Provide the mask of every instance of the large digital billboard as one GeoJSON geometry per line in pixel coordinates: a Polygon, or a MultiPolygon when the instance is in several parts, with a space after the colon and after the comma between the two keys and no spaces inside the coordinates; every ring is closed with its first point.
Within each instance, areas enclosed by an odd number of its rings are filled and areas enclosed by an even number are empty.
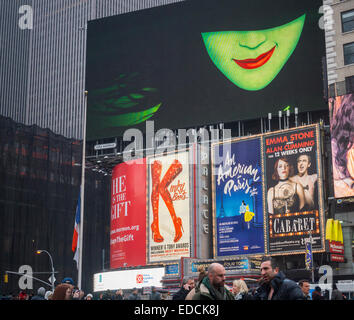
{"type": "Polygon", "coordinates": [[[333,177],[334,185],[334,193],[336,198],[350,197],[354,196],[354,94],[347,94],[349,95],[339,96],[329,99],[330,123],[332,154],[333,177]]]}
{"type": "Polygon", "coordinates": [[[312,247],[314,252],[324,250],[324,236],[323,195],[319,130],[318,126],[309,126],[301,128],[273,133],[264,135],[265,186],[267,239],[269,254],[276,254],[304,252],[305,248],[305,242],[312,234],[312,247]]]}
{"type": "Polygon", "coordinates": [[[213,202],[214,228],[213,232],[214,246],[214,257],[221,257],[237,255],[256,254],[261,254],[265,253],[264,232],[263,203],[263,178],[261,144],[261,137],[243,140],[237,139],[231,142],[218,143],[212,146],[212,168],[213,202]]]}
{"type": "Polygon", "coordinates": [[[122,136],[126,129],[133,127],[144,131],[146,119],[153,120],[157,130],[163,128],[177,129],[256,118],[277,112],[287,106],[298,108],[299,112],[314,110],[323,110],[327,108],[323,96],[322,73],[322,58],[325,54],[324,32],[321,28],[321,12],[322,0],[276,0],[272,1],[220,0],[192,0],[92,21],[88,23],[86,80],[86,89],[88,93],[87,122],[87,140],[100,138],[122,136]]]}

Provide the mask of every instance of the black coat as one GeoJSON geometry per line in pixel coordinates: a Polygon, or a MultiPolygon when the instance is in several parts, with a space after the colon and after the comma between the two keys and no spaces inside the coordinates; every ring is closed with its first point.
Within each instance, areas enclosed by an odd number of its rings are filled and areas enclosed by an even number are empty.
{"type": "Polygon", "coordinates": [[[186,297],[190,291],[185,289],[184,287],[181,287],[179,291],[178,291],[173,295],[172,300],[185,300],[186,297]]]}
{"type": "MultiPolygon", "coordinates": [[[[271,285],[274,289],[274,294],[273,292],[272,300],[306,300],[301,289],[295,282],[291,280],[286,278],[282,272],[278,272],[278,274],[271,281],[271,285]]],[[[264,284],[258,288],[255,294],[255,299],[260,300],[268,300],[268,296],[270,291],[270,287],[269,284],[264,284]]]]}

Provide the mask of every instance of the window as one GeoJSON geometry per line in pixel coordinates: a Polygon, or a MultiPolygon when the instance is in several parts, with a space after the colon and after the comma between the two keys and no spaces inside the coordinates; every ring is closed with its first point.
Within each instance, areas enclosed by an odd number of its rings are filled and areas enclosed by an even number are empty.
{"type": "Polygon", "coordinates": [[[341,13],[342,25],[342,32],[348,32],[354,30],[354,10],[350,10],[350,11],[343,12],[341,13]]]}
{"type": "Polygon", "coordinates": [[[345,65],[352,64],[354,63],[354,42],[350,42],[352,43],[345,44],[343,45],[344,59],[344,63],[345,65]]]}
{"type": "Polygon", "coordinates": [[[349,93],[354,93],[354,76],[349,76],[351,77],[346,77],[345,79],[346,87],[346,91],[347,95],[349,93]]]}

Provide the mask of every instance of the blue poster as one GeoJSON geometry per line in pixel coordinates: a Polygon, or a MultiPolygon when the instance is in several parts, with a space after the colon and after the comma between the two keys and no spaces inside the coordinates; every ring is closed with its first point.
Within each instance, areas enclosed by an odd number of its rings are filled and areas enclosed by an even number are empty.
{"type": "Polygon", "coordinates": [[[216,241],[216,256],[224,256],[254,254],[264,254],[264,233],[262,176],[261,155],[261,142],[259,138],[255,139],[231,142],[227,147],[225,143],[214,146],[213,161],[213,177],[215,202],[214,202],[216,241]]]}

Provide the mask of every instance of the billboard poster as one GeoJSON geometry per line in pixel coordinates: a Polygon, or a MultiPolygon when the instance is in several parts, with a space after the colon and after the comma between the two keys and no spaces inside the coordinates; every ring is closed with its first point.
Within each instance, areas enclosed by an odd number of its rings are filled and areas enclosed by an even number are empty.
{"type": "Polygon", "coordinates": [[[146,159],[140,159],[138,163],[134,161],[130,161],[119,164],[112,170],[111,201],[111,220],[110,243],[110,265],[111,269],[128,266],[141,266],[146,264],[146,159]]]}
{"type": "Polygon", "coordinates": [[[252,139],[216,144],[212,146],[213,189],[214,247],[214,257],[221,257],[237,255],[256,254],[260,254],[264,253],[264,230],[263,207],[262,162],[261,164],[261,138],[252,139]],[[225,148],[226,144],[231,145],[225,148]]]}
{"type": "Polygon", "coordinates": [[[309,126],[294,130],[290,130],[277,133],[264,135],[265,175],[266,191],[265,195],[266,203],[266,219],[269,253],[305,252],[305,243],[312,233],[312,250],[324,250],[323,225],[323,208],[322,197],[318,195],[322,190],[321,164],[319,146],[319,131],[318,126],[309,126]]]}
{"type": "Polygon", "coordinates": [[[251,1],[245,0],[190,0],[88,21],[86,72],[86,89],[88,93],[87,118],[87,140],[122,136],[129,127],[145,130],[147,120],[154,121],[156,130],[164,128],[174,129],[195,127],[207,124],[246,120],[278,113],[279,107],[298,107],[300,112],[327,109],[323,98],[322,59],[325,52],[324,29],[321,25],[323,0],[274,0],[270,2],[262,0],[251,1]]]}
{"type": "Polygon", "coordinates": [[[332,155],[333,176],[334,186],[334,192],[335,198],[354,197],[354,94],[349,94],[329,99],[330,124],[332,155]]]}
{"type": "Polygon", "coordinates": [[[190,188],[189,151],[181,152],[148,158],[147,162],[149,174],[148,183],[148,199],[149,203],[148,210],[148,261],[151,263],[165,261],[178,260],[182,257],[189,257],[191,252],[191,244],[190,207],[191,195],[190,188]]]}

